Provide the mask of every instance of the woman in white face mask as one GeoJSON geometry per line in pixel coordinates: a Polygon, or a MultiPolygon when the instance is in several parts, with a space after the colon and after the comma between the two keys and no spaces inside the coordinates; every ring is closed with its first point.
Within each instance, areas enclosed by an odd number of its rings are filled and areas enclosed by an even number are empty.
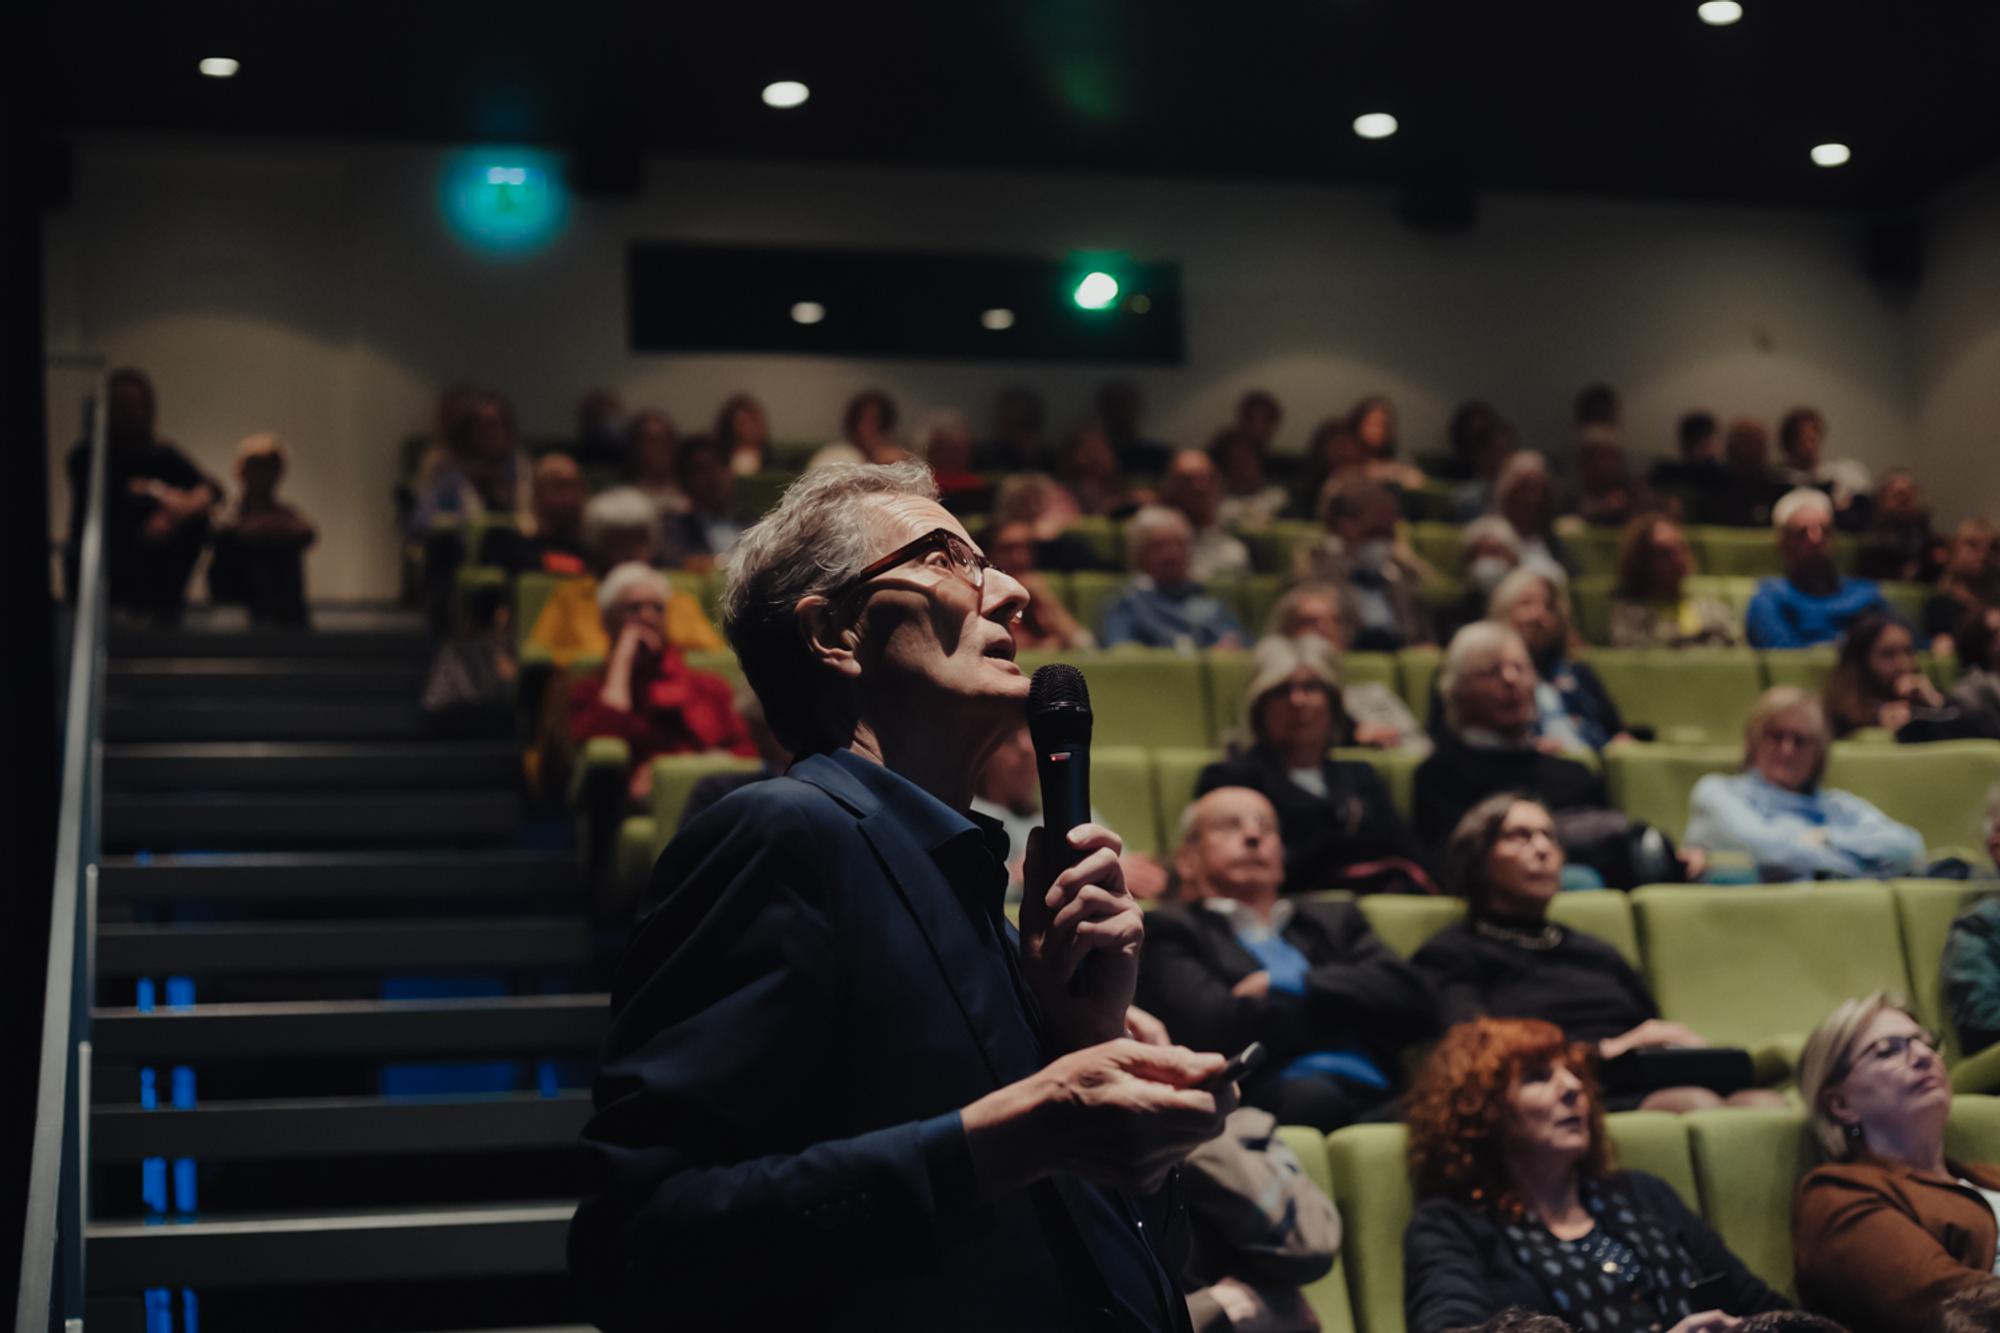
{"type": "Polygon", "coordinates": [[[1492,592],[1521,564],[1521,543],[1511,524],[1497,515],[1484,515],[1461,528],[1459,562],[1463,586],[1463,592],[1441,610],[1440,640],[1447,642],[1463,626],[1484,618],[1492,592]]]}
{"type": "Polygon", "coordinates": [[[1693,557],[1680,525],[1657,514],[1638,517],[1627,524],[1621,542],[1618,578],[1611,605],[1610,644],[1616,648],[1734,646],[1740,642],[1740,625],[1728,606],[1715,596],[1690,592],[1686,585],[1693,568],[1693,557]]]}

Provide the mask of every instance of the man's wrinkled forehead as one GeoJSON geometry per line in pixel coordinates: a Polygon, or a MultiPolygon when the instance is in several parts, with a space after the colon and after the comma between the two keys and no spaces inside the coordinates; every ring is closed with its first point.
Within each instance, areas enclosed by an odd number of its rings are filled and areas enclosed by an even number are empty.
{"type": "Polygon", "coordinates": [[[915,496],[899,495],[874,498],[863,505],[862,514],[881,551],[885,553],[941,527],[972,543],[970,537],[959,520],[935,501],[915,496]]]}

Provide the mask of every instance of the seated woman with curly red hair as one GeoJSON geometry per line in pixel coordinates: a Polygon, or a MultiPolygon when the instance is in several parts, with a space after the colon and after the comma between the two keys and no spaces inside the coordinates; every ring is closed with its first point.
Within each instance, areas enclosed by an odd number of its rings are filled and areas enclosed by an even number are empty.
{"type": "Polygon", "coordinates": [[[1557,1027],[1540,1021],[1481,1019],[1455,1027],[1437,1047],[1411,1091],[1408,1110],[1410,1166],[1417,1203],[1404,1240],[1406,1316],[1410,1333],[1434,1333],[1476,1325],[1512,1306],[1545,1313],[1603,1333],[1652,1329],[1702,1333],[1734,1326],[1735,1317],[1790,1307],[1755,1276],[1666,1182],[1642,1172],[1612,1170],[1604,1119],[1587,1049],[1569,1044],[1557,1027]]]}

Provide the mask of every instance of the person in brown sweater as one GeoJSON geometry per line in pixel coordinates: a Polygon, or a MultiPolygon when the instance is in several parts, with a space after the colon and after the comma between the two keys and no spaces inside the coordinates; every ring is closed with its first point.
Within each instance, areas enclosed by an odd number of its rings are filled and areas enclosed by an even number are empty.
{"type": "Polygon", "coordinates": [[[1844,1003],[1812,1034],[1801,1056],[1799,1086],[1820,1145],[1830,1160],[1803,1179],[1794,1203],[1793,1232],[1799,1291],[1806,1306],[1846,1324],[1855,1333],[1930,1333],[1947,1301],[1994,1279],[2000,1228],[2000,1165],[1949,1160],[1942,1147],[1952,1094],[1935,1039],[1901,1003],[1880,992],[1844,1003]]]}

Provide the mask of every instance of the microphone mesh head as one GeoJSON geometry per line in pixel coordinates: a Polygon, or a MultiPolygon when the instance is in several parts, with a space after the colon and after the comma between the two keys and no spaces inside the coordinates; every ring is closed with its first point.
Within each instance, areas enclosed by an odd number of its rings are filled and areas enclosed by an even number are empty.
{"type": "Polygon", "coordinates": [[[1037,669],[1031,678],[1028,708],[1030,715],[1061,709],[1090,711],[1088,692],[1083,672],[1068,664],[1052,663],[1037,669]]]}

